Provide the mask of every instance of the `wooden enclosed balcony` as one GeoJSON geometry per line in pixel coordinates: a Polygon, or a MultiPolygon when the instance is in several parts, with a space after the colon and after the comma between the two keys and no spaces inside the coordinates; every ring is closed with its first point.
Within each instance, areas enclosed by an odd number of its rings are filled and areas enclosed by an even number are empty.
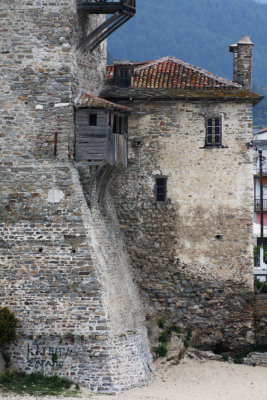
{"type": "Polygon", "coordinates": [[[114,14],[118,12],[133,16],[136,11],[136,0],[120,0],[116,1],[102,0],[89,1],[83,0],[85,1],[77,1],[77,9],[85,11],[92,14],[114,14]]]}

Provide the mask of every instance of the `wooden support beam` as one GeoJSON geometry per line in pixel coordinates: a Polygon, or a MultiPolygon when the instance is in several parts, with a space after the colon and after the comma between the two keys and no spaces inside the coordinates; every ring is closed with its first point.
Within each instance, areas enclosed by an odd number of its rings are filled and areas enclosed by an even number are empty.
{"type": "Polygon", "coordinates": [[[85,11],[90,14],[113,14],[117,12],[122,12],[124,7],[122,3],[118,2],[102,3],[104,2],[98,3],[94,3],[89,1],[87,2],[81,2],[77,3],[77,10],[85,11]]]}
{"type": "Polygon", "coordinates": [[[122,16],[124,17],[119,18],[112,26],[102,33],[102,35],[95,40],[94,43],[91,44],[90,50],[91,52],[104,40],[109,36],[116,30],[129,20],[132,17],[128,17],[122,16]]]}
{"type": "Polygon", "coordinates": [[[107,1],[100,0],[95,2],[89,1],[77,2],[77,9],[82,12],[93,14],[114,14],[88,35],[82,39],[78,46],[78,49],[88,48],[91,52],[104,40],[116,30],[125,23],[132,17],[133,17],[136,11],[136,0],[124,0],[107,2],[107,1]]]}

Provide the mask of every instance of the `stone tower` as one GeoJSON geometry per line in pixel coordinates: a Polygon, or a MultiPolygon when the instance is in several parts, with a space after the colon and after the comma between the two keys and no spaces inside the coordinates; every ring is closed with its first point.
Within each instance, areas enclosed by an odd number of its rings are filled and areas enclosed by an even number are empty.
{"type": "Polygon", "coordinates": [[[75,0],[56,0],[52,3],[45,1],[11,1],[1,2],[0,71],[0,164],[1,172],[0,211],[1,215],[0,264],[1,276],[0,297],[1,305],[9,306],[19,319],[18,341],[10,348],[12,362],[16,368],[27,371],[42,370],[47,374],[56,373],[86,385],[93,390],[111,393],[140,384],[148,380],[150,356],[147,337],[137,291],[132,281],[126,256],[112,204],[107,204],[104,215],[95,208],[89,208],[85,198],[78,170],[73,160],[74,134],[74,101],[81,90],[98,95],[105,73],[106,49],[103,41],[92,54],[77,48],[80,38],[93,29],[104,19],[102,15],[78,15],[75,0]]]}

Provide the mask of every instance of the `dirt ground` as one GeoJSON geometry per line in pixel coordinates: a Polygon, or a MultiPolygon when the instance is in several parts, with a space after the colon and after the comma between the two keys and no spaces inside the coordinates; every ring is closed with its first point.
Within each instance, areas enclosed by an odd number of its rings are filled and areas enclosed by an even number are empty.
{"type": "MultiPolygon", "coordinates": [[[[85,400],[89,399],[92,400],[267,400],[267,392],[266,388],[267,376],[267,368],[259,366],[255,367],[244,365],[238,365],[227,362],[211,361],[207,360],[191,359],[186,356],[178,366],[171,366],[157,361],[154,365],[153,376],[151,382],[145,387],[130,390],[119,395],[113,396],[96,395],[85,389],[82,390],[80,399],[85,400]]],[[[0,399],[11,400],[32,400],[37,397],[23,396],[19,395],[13,396],[5,396],[0,394],[0,399]]],[[[54,397],[48,396],[44,398],[38,397],[38,400],[58,400],[54,397]]],[[[78,399],[77,398],[67,398],[70,400],[78,399]]]]}

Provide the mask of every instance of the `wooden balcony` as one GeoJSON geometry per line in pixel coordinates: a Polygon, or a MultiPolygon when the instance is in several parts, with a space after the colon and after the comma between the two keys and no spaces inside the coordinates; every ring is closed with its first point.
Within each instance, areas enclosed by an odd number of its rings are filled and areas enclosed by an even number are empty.
{"type": "Polygon", "coordinates": [[[114,14],[118,12],[133,16],[136,11],[136,0],[120,0],[116,1],[103,0],[93,1],[77,1],[77,9],[84,11],[91,14],[114,14]]]}

